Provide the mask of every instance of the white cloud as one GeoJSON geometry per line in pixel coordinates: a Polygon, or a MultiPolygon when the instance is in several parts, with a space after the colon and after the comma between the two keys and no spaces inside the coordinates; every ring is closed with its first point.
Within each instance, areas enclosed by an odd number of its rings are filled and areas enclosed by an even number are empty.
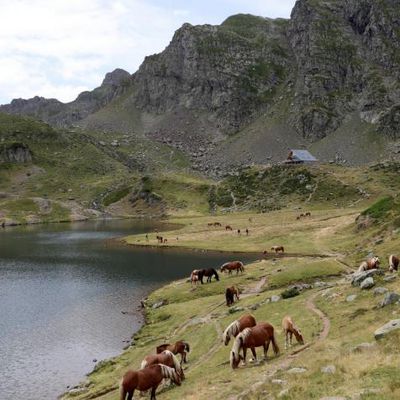
{"type": "Polygon", "coordinates": [[[169,42],[175,30],[184,22],[188,21],[192,23],[206,22],[215,23],[217,17],[222,21],[226,17],[241,10],[262,15],[275,16],[293,4],[294,0],[282,0],[278,2],[269,0],[254,0],[250,2],[242,0],[224,0],[204,1],[201,5],[201,10],[198,2],[176,0],[168,2],[170,7],[160,0],[14,0],[0,0],[0,103],[5,103],[16,97],[28,98],[37,95],[48,97],[55,97],[63,101],[72,101],[80,91],[91,89],[99,85],[106,73],[118,67],[134,72],[138,67],[146,55],[162,51],[169,42]],[[212,11],[218,8],[218,14],[212,11]]]}

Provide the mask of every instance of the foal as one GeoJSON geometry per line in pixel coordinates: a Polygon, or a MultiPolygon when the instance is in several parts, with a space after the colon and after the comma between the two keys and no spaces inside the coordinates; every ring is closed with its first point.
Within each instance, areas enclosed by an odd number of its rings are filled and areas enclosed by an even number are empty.
{"type": "Polygon", "coordinates": [[[301,344],[302,345],[304,344],[304,340],[301,332],[299,328],[296,327],[291,317],[289,316],[285,316],[282,321],[282,327],[285,334],[285,348],[286,350],[289,346],[287,345],[292,346],[292,338],[293,334],[295,335],[297,342],[301,344]]]}
{"type": "Polygon", "coordinates": [[[256,321],[254,316],[250,314],[245,314],[238,319],[231,323],[225,330],[223,334],[223,340],[225,345],[229,345],[228,344],[230,340],[231,336],[235,337],[246,328],[252,327],[256,325],[256,321]]]}
{"type": "Polygon", "coordinates": [[[244,365],[246,361],[246,353],[248,348],[250,348],[255,360],[257,360],[255,348],[263,346],[264,350],[264,356],[267,360],[267,354],[270,342],[272,342],[273,349],[275,354],[279,354],[279,348],[274,336],[274,329],[272,325],[266,322],[260,323],[251,328],[244,329],[236,338],[233,345],[230,356],[230,364],[233,369],[236,369],[242,358],[244,365]],[[240,350],[243,350],[243,358],[240,354],[240,350]]]}
{"type": "Polygon", "coordinates": [[[131,370],[125,373],[120,385],[120,400],[132,400],[134,392],[136,389],[143,392],[151,389],[151,396],[150,400],[156,400],[156,390],[164,378],[173,380],[171,381],[179,386],[181,385],[181,379],[174,369],[162,364],[156,364],[137,371],[131,370]]]}

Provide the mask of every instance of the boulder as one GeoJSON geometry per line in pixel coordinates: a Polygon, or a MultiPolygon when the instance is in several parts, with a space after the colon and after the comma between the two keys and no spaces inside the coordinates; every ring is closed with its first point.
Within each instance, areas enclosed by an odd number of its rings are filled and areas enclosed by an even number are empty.
{"type": "Polygon", "coordinates": [[[351,350],[354,352],[358,352],[369,351],[374,347],[376,346],[376,343],[370,343],[366,342],[368,343],[362,343],[356,346],[351,350]]]}
{"type": "Polygon", "coordinates": [[[373,294],[376,295],[374,296],[384,294],[388,292],[388,289],[383,287],[377,287],[373,290],[373,294]]]}
{"type": "Polygon", "coordinates": [[[361,272],[357,272],[352,275],[351,280],[351,284],[354,286],[360,286],[361,282],[362,282],[367,278],[371,277],[375,275],[383,275],[384,273],[382,270],[378,269],[372,269],[367,271],[361,272]]]}
{"type": "Polygon", "coordinates": [[[291,374],[298,374],[303,373],[307,371],[305,368],[301,367],[294,367],[290,369],[287,372],[291,374]]]}
{"type": "Polygon", "coordinates": [[[278,302],[281,298],[281,296],[277,295],[273,295],[273,297],[272,295],[270,299],[271,301],[272,302],[278,302]]]}
{"type": "Polygon", "coordinates": [[[334,374],[336,371],[336,367],[333,365],[328,365],[326,366],[321,368],[321,372],[327,374],[334,374]]]}
{"type": "Polygon", "coordinates": [[[400,319],[395,319],[397,320],[392,320],[387,323],[375,331],[374,334],[375,339],[378,340],[382,338],[391,332],[400,329],[400,319]]]}
{"type": "Polygon", "coordinates": [[[396,293],[392,292],[387,292],[389,293],[386,293],[383,299],[380,304],[380,307],[384,307],[388,305],[393,304],[399,301],[400,299],[400,295],[396,293]]]}
{"type": "Polygon", "coordinates": [[[353,294],[354,295],[350,295],[346,297],[346,301],[349,302],[350,302],[354,301],[357,297],[357,295],[353,294]]]}
{"type": "Polygon", "coordinates": [[[153,304],[152,307],[154,309],[156,309],[168,304],[168,300],[162,299],[164,300],[161,300],[153,304]]]}
{"type": "Polygon", "coordinates": [[[375,285],[375,283],[372,277],[369,277],[365,279],[360,283],[360,288],[363,289],[369,289],[375,285]]]}
{"type": "Polygon", "coordinates": [[[390,282],[398,278],[397,277],[397,276],[393,274],[391,275],[389,275],[383,278],[384,281],[386,282],[390,282]]]}

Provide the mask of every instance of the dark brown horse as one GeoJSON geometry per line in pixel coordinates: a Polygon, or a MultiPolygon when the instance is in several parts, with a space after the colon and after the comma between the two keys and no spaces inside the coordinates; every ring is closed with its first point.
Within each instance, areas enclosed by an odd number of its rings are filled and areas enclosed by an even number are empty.
{"type": "Polygon", "coordinates": [[[226,302],[226,303],[228,307],[235,303],[234,302],[235,296],[238,301],[239,299],[239,293],[238,289],[234,286],[231,287],[228,287],[225,292],[226,302]]]}
{"type": "Polygon", "coordinates": [[[173,380],[171,381],[179,386],[181,385],[181,379],[174,369],[162,364],[156,364],[137,371],[133,371],[131,370],[125,373],[120,385],[120,400],[132,400],[133,396],[135,390],[146,391],[151,389],[151,400],[156,400],[156,390],[164,378],[173,380]]]}
{"type": "Polygon", "coordinates": [[[289,346],[287,345],[292,346],[292,338],[293,334],[295,335],[297,342],[303,345],[304,344],[304,340],[302,334],[300,330],[294,323],[291,317],[289,316],[285,316],[282,321],[282,327],[285,334],[285,348],[286,350],[289,346]]]}
{"type": "Polygon", "coordinates": [[[282,246],[272,246],[271,249],[273,251],[275,251],[275,253],[280,253],[278,252],[284,253],[284,247],[282,246]]]}
{"type": "Polygon", "coordinates": [[[225,227],[225,231],[226,230],[232,231],[233,229],[230,225],[226,225],[225,227]]]}
{"type": "Polygon", "coordinates": [[[227,270],[230,275],[232,273],[235,269],[238,275],[239,271],[244,272],[244,266],[242,262],[240,261],[232,261],[230,262],[224,263],[221,267],[220,271],[223,272],[227,270]]]}
{"type": "Polygon", "coordinates": [[[256,321],[254,316],[250,314],[245,314],[238,319],[231,323],[225,330],[223,334],[223,340],[225,345],[228,345],[229,341],[232,336],[235,337],[246,328],[248,328],[252,327],[256,325],[256,321]]]}
{"type": "Polygon", "coordinates": [[[274,336],[274,329],[272,325],[266,322],[259,323],[253,327],[244,329],[236,338],[233,345],[230,356],[230,364],[233,369],[237,368],[242,358],[244,365],[246,361],[246,353],[248,348],[250,348],[254,358],[256,361],[256,354],[255,347],[264,347],[264,356],[267,360],[267,354],[270,342],[272,342],[273,349],[275,354],[279,354],[279,349],[274,336]],[[240,350],[243,350],[243,356],[240,355],[240,350]]]}
{"type": "Polygon", "coordinates": [[[182,380],[185,378],[183,370],[179,361],[175,355],[169,350],[165,350],[158,354],[154,354],[146,356],[143,360],[141,364],[141,369],[145,368],[151,365],[162,364],[174,369],[180,376],[182,380]]]}
{"type": "Polygon", "coordinates": [[[159,243],[163,243],[163,237],[158,235],[157,234],[156,238],[158,242],[159,243]]]}
{"type": "Polygon", "coordinates": [[[197,275],[202,285],[204,283],[203,281],[203,277],[207,277],[207,282],[210,283],[212,279],[213,276],[215,276],[215,278],[218,282],[219,280],[219,276],[217,272],[214,268],[210,268],[206,269],[198,270],[197,275]]]}
{"type": "Polygon", "coordinates": [[[157,354],[158,354],[166,350],[170,351],[174,354],[181,354],[181,364],[184,363],[182,362],[187,363],[186,352],[190,352],[190,347],[188,343],[182,340],[178,341],[173,344],[168,344],[170,343],[159,345],[156,349],[157,354]]]}

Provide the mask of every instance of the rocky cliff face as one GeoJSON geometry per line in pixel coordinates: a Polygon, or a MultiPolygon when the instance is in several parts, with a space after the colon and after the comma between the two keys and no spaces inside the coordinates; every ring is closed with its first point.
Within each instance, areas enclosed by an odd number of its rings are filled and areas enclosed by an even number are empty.
{"type": "MultiPolygon", "coordinates": [[[[348,128],[349,120],[360,127],[360,135],[367,130],[388,139],[400,138],[398,123],[400,119],[400,3],[396,0],[297,0],[289,20],[275,20],[247,15],[232,16],[219,26],[193,26],[186,23],[177,31],[168,47],[161,53],[146,58],[137,72],[131,77],[124,71],[115,71],[106,78],[101,86],[93,91],[83,93],[73,102],[65,105],[57,101],[38,98],[27,100],[15,100],[9,105],[0,107],[2,111],[33,115],[56,125],[65,125],[80,121],[84,126],[144,135],[186,151],[201,165],[230,155],[236,145],[238,163],[265,162],[265,156],[252,149],[266,148],[279,160],[289,147],[304,141],[308,143],[319,142],[335,133],[348,128]],[[287,132],[285,139],[280,138],[281,132],[287,132]],[[115,106],[114,98],[120,98],[115,106]]],[[[325,153],[330,155],[336,153],[333,149],[325,153]]],[[[352,135],[342,134],[344,138],[352,135]]]]}

